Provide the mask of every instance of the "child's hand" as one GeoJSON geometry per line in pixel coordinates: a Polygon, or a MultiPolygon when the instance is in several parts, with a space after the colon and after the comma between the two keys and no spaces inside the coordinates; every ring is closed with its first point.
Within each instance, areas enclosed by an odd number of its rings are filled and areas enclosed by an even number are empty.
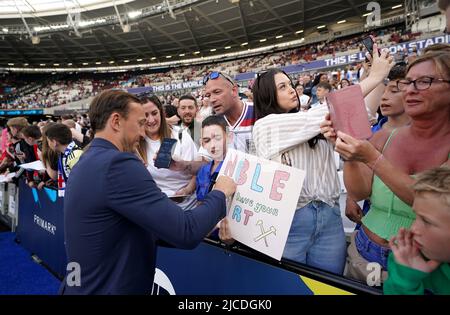
{"type": "Polygon", "coordinates": [[[389,243],[395,258],[396,262],[405,266],[424,272],[429,273],[435,270],[440,264],[439,262],[432,260],[425,260],[420,251],[418,247],[413,240],[413,233],[409,230],[401,228],[397,236],[392,237],[389,243]]]}
{"type": "Polygon", "coordinates": [[[228,245],[232,245],[235,241],[231,236],[231,233],[229,229],[229,226],[227,218],[225,218],[220,221],[219,233],[219,237],[224,243],[228,245]]]}

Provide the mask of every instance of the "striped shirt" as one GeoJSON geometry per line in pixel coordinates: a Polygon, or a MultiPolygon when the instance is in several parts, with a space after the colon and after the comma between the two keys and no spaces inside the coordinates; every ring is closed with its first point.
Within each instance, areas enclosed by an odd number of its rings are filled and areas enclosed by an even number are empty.
{"type": "Polygon", "coordinates": [[[242,101],[243,105],[243,110],[239,118],[234,125],[231,125],[225,115],[224,117],[229,127],[229,131],[233,133],[234,137],[232,142],[229,147],[245,153],[254,154],[255,151],[252,139],[252,131],[255,120],[253,110],[253,104],[250,102],[242,101]]]}
{"type": "Polygon", "coordinates": [[[320,123],[324,120],[325,116],[328,112],[328,108],[324,103],[304,112],[281,114],[272,114],[258,120],[255,124],[253,130],[253,139],[256,150],[257,156],[279,162],[283,160],[284,164],[289,164],[293,167],[306,171],[306,176],[298,202],[297,208],[303,207],[312,201],[316,200],[322,201],[333,207],[338,202],[340,193],[340,185],[337,171],[334,159],[334,153],[333,146],[327,141],[319,140],[314,149],[311,149],[307,141],[320,133],[320,123]],[[289,163],[284,163],[287,159],[289,163]]]}

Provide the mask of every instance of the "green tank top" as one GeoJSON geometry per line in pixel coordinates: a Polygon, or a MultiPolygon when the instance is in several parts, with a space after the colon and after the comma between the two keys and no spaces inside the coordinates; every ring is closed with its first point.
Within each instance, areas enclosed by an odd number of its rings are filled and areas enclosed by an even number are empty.
{"type": "MultiPolygon", "coordinates": [[[[371,204],[370,208],[367,214],[363,217],[362,222],[368,229],[382,238],[387,240],[396,235],[401,227],[410,228],[410,227],[415,219],[415,214],[412,208],[397,197],[383,182],[378,176],[374,175],[372,186],[372,193],[370,198],[371,204]]],[[[382,152],[384,152],[396,132],[395,128],[391,133],[383,148],[382,152]]]]}

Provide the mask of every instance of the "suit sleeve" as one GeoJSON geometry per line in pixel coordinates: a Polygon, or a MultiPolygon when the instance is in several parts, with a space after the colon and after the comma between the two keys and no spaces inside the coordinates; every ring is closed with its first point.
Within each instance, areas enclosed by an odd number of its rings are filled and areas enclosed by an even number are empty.
{"type": "Polygon", "coordinates": [[[189,211],[185,211],[173,202],[159,189],[145,166],[133,154],[121,154],[113,159],[106,177],[107,202],[109,207],[131,221],[152,233],[159,239],[179,248],[193,248],[199,244],[208,233],[226,213],[225,195],[217,190],[210,193],[203,204],[189,211]]]}

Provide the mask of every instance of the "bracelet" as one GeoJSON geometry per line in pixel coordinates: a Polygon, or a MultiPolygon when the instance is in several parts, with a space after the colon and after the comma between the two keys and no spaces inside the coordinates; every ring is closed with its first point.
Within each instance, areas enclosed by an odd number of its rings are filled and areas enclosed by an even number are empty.
{"type": "Polygon", "coordinates": [[[371,166],[368,162],[367,164],[372,170],[373,171],[375,172],[376,167],[379,162],[384,158],[383,154],[380,154],[373,164],[371,166]]]}

